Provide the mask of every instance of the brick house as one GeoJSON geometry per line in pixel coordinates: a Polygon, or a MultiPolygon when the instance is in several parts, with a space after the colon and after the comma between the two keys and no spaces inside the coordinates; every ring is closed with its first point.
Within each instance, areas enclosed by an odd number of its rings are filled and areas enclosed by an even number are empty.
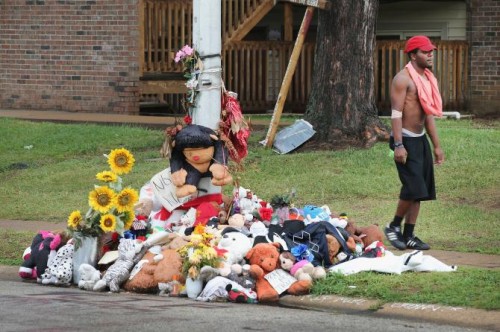
{"type": "MultiPolygon", "coordinates": [[[[109,0],[105,1],[85,0],[0,0],[0,108],[13,109],[63,110],[81,112],[139,114],[141,104],[150,93],[156,95],[171,91],[171,103],[179,99],[179,88],[169,83],[181,69],[159,63],[167,62],[172,53],[185,43],[190,43],[190,1],[172,0],[109,0]],[[153,17],[146,4],[157,3],[160,8],[168,8],[163,21],[153,17]],[[157,42],[164,35],[172,40],[157,42]],[[161,82],[154,82],[155,73],[161,82]],[[150,31],[152,26],[162,31],[150,31]],[[176,17],[167,19],[168,13],[176,17]],[[172,22],[173,29],[165,22],[172,22]]],[[[493,0],[420,1],[401,1],[381,0],[380,14],[377,26],[377,44],[400,48],[407,37],[415,34],[426,33],[443,46],[449,56],[458,52],[454,45],[466,45],[466,55],[458,57],[456,68],[461,62],[463,73],[444,83],[450,92],[448,108],[456,108],[477,114],[495,113],[499,110],[500,82],[497,77],[500,66],[498,23],[500,19],[500,2],[493,0]]],[[[291,30],[296,30],[300,24],[302,7],[272,0],[255,0],[255,7],[244,8],[246,1],[234,0],[222,0],[225,14],[240,2],[239,12],[249,11],[234,21],[239,26],[229,26],[223,17],[223,62],[226,87],[238,92],[244,110],[259,112],[272,108],[274,104],[273,91],[277,90],[285,68],[278,62],[285,63],[293,42],[280,14],[288,10],[294,12],[291,30]],[[244,54],[255,54],[255,61],[244,58],[244,54]],[[266,77],[264,82],[256,82],[252,77],[266,77]]],[[[300,113],[307,101],[314,47],[314,33],[312,28],[308,44],[304,48],[304,55],[288,98],[300,113]]],[[[379,105],[384,105],[387,81],[382,79],[379,88],[379,105]]],[[[395,50],[381,48],[381,54],[395,50]]],[[[443,58],[443,64],[452,63],[443,58]]],[[[392,70],[398,70],[398,63],[392,70]]]]}

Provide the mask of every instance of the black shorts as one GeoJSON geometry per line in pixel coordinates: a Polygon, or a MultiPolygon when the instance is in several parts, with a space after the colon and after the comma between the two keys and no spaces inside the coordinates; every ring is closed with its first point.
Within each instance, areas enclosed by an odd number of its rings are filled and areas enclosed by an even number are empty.
{"type": "MultiPolygon", "coordinates": [[[[405,164],[395,162],[402,186],[399,198],[403,200],[413,200],[417,201],[436,200],[433,159],[431,148],[425,134],[419,137],[403,137],[403,143],[408,154],[407,159],[405,164]]],[[[391,136],[390,143],[390,148],[394,151],[394,140],[391,136]]]]}

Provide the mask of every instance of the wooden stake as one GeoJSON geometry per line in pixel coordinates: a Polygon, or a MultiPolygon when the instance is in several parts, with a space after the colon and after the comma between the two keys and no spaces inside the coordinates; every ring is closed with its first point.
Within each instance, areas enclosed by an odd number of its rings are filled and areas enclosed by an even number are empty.
{"type": "Polygon", "coordinates": [[[308,6],[305,12],[303,20],[289,61],[276,103],[268,132],[266,138],[266,147],[272,147],[284,105],[290,86],[304,42],[309,27],[314,13],[314,7],[308,6]]]}

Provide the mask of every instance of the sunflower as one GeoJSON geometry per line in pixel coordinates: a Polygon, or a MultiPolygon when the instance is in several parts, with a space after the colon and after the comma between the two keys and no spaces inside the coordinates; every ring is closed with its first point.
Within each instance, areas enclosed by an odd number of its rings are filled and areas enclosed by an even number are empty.
{"type": "Polygon", "coordinates": [[[124,217],[123,222],[124,220],[124,228],[125,230],[129,230],[131,227],[135,219],[135,214],[133,210],[129,210],[131,211],[125,211],[124,217]]]}
{"type": "Polygon", "coordinates": [[[115,182],[118,180],[118,176],[113,172],[109,171],[104,171],[97,174],[96,177],[99,180],[107,183],[111,182],[115,182]]]}
{"type": "Polygon", "coordinates": [[[135,204],[138,200],[139,196],[136,190],[129,187],[128,187],[124,189],[114,197],[114,204],[117,208],[117,212],[121,213],[128,210],[132,210],[135,204]]]}
{"type": "Polygon", "coordinates": [[[119,175],[126,174],[130,172],[135,162],[133,155],[127,150],[123,148],[117,149],[112,150],[108,157],[108,162],[112,171],[119,175]]]}
{"type": "Polygon", "coordinates": [[[106,214],[100,217],[100,228],[105,232],[110,232],[115,230],[116,226],[116,217],[112,214],[106,214]]]}
{"type": "Polygon", "coordinates": [[[78,210],[76,210],[72,212],[68,218],[67,223],[68,227],[72,229],[74,229],[81,223],[83,219],[80,211],[78,210]]]}
{"type": "Polygon", "coordinates": [[[89,193],[89,205],[95,210],[99,212],[104,213],[108,212],[111,207],[112,207],[114,198],[116,193],[107,186],[100,186],[97,187],[89,193]]]}

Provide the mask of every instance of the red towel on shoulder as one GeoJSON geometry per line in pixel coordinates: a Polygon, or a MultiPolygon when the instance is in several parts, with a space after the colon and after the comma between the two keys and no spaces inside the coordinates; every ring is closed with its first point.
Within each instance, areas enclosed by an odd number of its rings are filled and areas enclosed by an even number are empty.
{"type": "Polygon", "coordinates": [[[426,84],[422,81],[422,77],[419,75],[411,64],[410,61],[405,67],[408,71],[417,88],[418,96],[422,107],[424,111],[427,115],[432,115],[440,117],[442,116],[442,99],[439,90],[437,80],[431,71],[427,67],[424,71],[424,74],[430,82],[430,91],[426,84]]]}

